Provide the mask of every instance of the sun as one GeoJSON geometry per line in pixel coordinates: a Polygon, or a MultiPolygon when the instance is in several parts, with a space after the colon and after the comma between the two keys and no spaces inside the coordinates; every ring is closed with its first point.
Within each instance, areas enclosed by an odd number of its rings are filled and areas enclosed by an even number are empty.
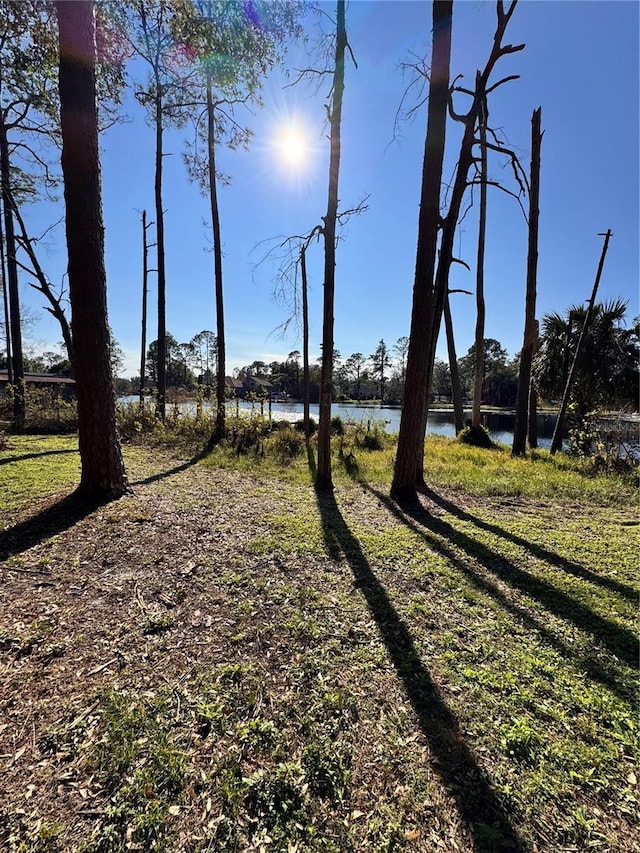
{"type": "Polygon", "coordinates": [[[283,131],[279,137],[278,142],[278,147],[283,160],[288,166],[297,167],[303,165],[308,153],[308,146],[304,135],[294,126],[283,131]]]}

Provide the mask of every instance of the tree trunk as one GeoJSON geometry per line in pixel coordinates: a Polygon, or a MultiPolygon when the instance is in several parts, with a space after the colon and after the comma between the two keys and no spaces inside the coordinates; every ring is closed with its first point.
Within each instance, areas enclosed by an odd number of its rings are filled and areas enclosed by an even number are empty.
{"type": "Polygon", "coordinates": [[[215,122],[215,109],[211,76],[208,74],[206,88],[207,110],[208,170],[210,205],[212,219],[215,289],[216,312],[217,356],[216,405],[216,421],[213,435],[210,444],[213,445],[222,439],[225,433],[226,403],[226,356],[223,287],[223,278],[220,221],[217,192],[215,122]]]}
{"type": "Polygon", "coordinates": [[[540,159],[542,135],[541,128],[541,107],[532,113],[532,141],[530,175],[529,224],[524,339],[521,354],[516,405],[516,413],[512,451],[512,456],[524,456],[526,449],[526,435],[531,422],[528,409],[533,391],[531,383],[531,368],[538,337],[537,324],[535,319],[537,287],[540,159]]]}
{"type": "Polygon", "coordinates": [[[166,413],[166,369],[167,365],[166,336],[166,284],[164,230],[164,215],[162,201],[163,137],[162,116],[163,111],[162,102],[162,89],[158,74],[156,74],[155,128],[156,132],[155,195],[157,250],[158,284],[157,300],[158,304],[157,367],[157,389],[156,416],[164,422],[166,413]]]}
{"type": "Polygon", "coordinates": [[[602,251],[592,292],[577,343],[576,348],[564,391],[561,404],[553,434],[551,449],[551,456],[561,449],[565,418],[570,397],[577,365],[582,347],[583,340],[588,329],[604,264],[610,238],[612,233],[610,228],[603,236],[605,237],[602,251]]]}
{"type": "Polygon", "coordinates": [[[454,427],[456,435],[462,430],[464,425],[464,417],[462,399],[462,393],[459,376],[452,318],[449,299],[449,294],[445,294],[444,312],[445,326],[451,377],[452,399],[454,415],[454,427]]]}
{"type": "MultiPolygon", "coordinates": [[[[487,158],[486,135],[488,116],[488,108],[486,95],[481,99],[478,119],[480,146],[480,188],[479,211],[479,224],[476,275],[476,305],[477,313],[475,333],[475,352],[472,424],[473,428],[479,428],[481,424],[481,404],[485,362],[484,342],[485,322],[484,277],[484,264],[486,229],[487,195],[487,158]]],[[[479,78],[476,84],[479,88],[479,78]]]]}
{"type": "Polygon", "coordinates": [[[530,384],[529,406],[528,417],[528,439],[530,449],[536,449],[538,445],[537,416],[537,408],[538,400],[536,387],[532,381],[530,384]]]}
{"type": "Polygon", "coordinates": [[[341,119],[344,89],[345,55],[347,40],[345,17],[345,0],[338,0],[337,9],[335,64],[333,79],[333,93],[330,120],[330,157],[327,213],[324,219],[323,231],[325,248],[322,358],[319,407],[318,454],[316,485],[317,491],[331,491],[333,487],[331,471],[331,448],[330,444],[332,383],[334,344],[334,307],[336,242],[335,238],[337,213],[339,172],[341,148],[341,119]]]}
{"type": "Polygon", "coordinates": [[[127,483],[116,426],[115,395],[110,364],[110,335],[107,317],[107,300],[104,258],[104,233],[102,216],[95,79],[95,31],[93,3],[88,0],[56,0],[59,29],[59,80],[62,150],[69,285],[73,330],[79,442],[82,471],[78,494],[91,499],[114,498],[127,491],[127,483]]]}
{"type": "Polygon", "coordinates": [[[140,386],[139,391],[139,405],[142,410],[144,407],[144,394],[146,363],[146,354],[147,306],[148,282],[148,257],[147,230],[149,226],[146,220],[146,210],[143,210],[142,215],[143,257],[143,278],[142,301],[141,336],[140,386]]]}
{"type": "MultiPolygon", "coordinates": [[[[433,289],[433,302],[429,326],[425,326],[429,350],[424,379],[424,393],[425,405],[421,428],[423,437],[426,430],[428,408],[437,343],[442,317],[445,296],[448,287],[449,273],[453,257],[453,247],[461,206],[467,186],[468,173],[473,161],[474,132],[482,101],[486,96],[487,81],[496,63],[503,55],[516,52],[524,48],[524,44],[502,46],[502,39],[517,4],[517,0],[512,0],[505,13],[502,1],[497,4],[497,24],[491,51],[483,72],[476,77],[476,89],[472,106],[464,118],[464,130],[452,192],[449,210],[443,224],[439,256],[433,289]]],[[[414,473],[414,480],[417,485],[424,484],[424,442],[422,442],[414,473]]]]}
{"type": "Polygon", "coordinates": [[[303,423],[305,438],[308,448],[310,436],[310,388],[309,365],[309,327],[308,304],[308,285],[306,263],[306,246],[302,245],[300,257],[301,269],[302,309],[303,339],[303,423]]]}
{"type": "Polygon", "coordinates": [[[410,336],[407,357],[404,401],[401,416],[395,467],[391,490],[392,497],[399,501],[416,500],[417,487],[422,479],[422,464],[426,423],[426,376],[430,351],[428,334],[433,310],[432,293],[436,256],[438,230],[440,222],[440,190],[444,153],[449,90],[452,14],[453,0],[437,0],[433,4],[432,59],[419,217],[417,254],[414,281],[410,336]]]}
{"type": "MultiPolygon", "coordinates": [[[[432,309],[429,323],[424,326],[428,331],[425,335],[428,351],[424,381],[423,395],[425,400],[422,424],[422,435],[426,430],[430,394],[432,383],[433,367],[444,306],[453,254],[454,239],[461,207],[467,185],[468,174],[473,161],[473,148],[475,123],[478,107],[474,107],[469,113],[466,121],[451,198],[449,210],[443,224],[440,250],[433,289],[432,309]]],[[[415,481],[419,484],[424,484],[424,442],[419,455],[416,460],[415,481]]],[[[476,99],[479,104],[479,97],[476,92],[476,99]]]]}
{"type": "Polygon", "coordinates": [[[9,301],[7,283],[4,247],[4,238],[2,222],[2,217],[0,217],[0,275],[2,279],[2,288],[5,331],[6,351],[8,382],[9,385],[13,385],[13,376],[11,342],[10,330],[9,301]]]}
{"type": "Polygon", "coordinates": [[[22,345],[21,318],[16,252],[10,179],[10,168],[8,142],[6,128],[2,122],[2,114],[0,110],[0,174],[2,187],[7,263],[7,271],[9,302],[9,322],[8,335],[11,341],[11,363],[13,383],[13,429],[19,433],[24,427],[26,409],[25,396],[23,349],[22,345]]]}

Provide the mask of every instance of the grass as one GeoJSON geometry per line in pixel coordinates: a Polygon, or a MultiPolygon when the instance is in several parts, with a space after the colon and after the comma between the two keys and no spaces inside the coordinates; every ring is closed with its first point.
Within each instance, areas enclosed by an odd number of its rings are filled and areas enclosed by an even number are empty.
{"type": "Polygon", "coordinates": [[[19,534],[6,535],[0,622],[0,720],[0,754],[7,756],[6,805],[0,806],[0,845],[11,853],[157,851],[287,851],[335,853],[448,850],[637,851],[637,536],[636,492],[627,478],[594,474],[585,463],[541,453],[515,461],[505,449],[482,450],[437,437],[426,443],[426,472],[431,491],[409,512],[387,499],[394,449],[365,450],[356,431],[347,429],[341,454],[334,457],[336,494],[318,498],[311,486],[306,453],[257,433],[240,454],[231,443],[198,464],[186,464],[176,449],[126,445],[124,452],[135,494],[35,535],[27,519],[73,488],[79,466],[73,438],[12,437],[0,460],[0,484],[5,518],[22,523],[19,534]]]}

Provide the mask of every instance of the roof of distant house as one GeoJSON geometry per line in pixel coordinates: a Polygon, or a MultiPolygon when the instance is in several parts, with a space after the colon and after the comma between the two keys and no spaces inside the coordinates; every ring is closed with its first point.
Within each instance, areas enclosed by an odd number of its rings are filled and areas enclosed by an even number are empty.
{"type": "Polygon", "coordinates": [[[247,375],[246,381],[250,381],[257,385],[265,387],[272,387],[273,385],[269,380],[259,377],[251,375],[247,375]]]}
{"type": "MultiPolygon", "coordinates": [[[[25,383],[44,384],[75,384],[75,380],[70,377],[57,374],[37,373],[29,373],[25,372],[24,377],[25,383]]],[[[0,382],[8,382],[8,370],[0,370],[0,382]]]]}

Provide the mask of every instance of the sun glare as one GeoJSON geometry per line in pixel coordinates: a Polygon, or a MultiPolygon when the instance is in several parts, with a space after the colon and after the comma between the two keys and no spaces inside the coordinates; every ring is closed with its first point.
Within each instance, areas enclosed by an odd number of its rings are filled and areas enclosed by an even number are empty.
{"type": "Polygon", "coordinates": [[[283,132],[279,140],[279,148],[284,162],[293,167],[297,167],[303,164],[307,154],[307,145],[304,136],[295,128],[290,128],[283,132]]]}

